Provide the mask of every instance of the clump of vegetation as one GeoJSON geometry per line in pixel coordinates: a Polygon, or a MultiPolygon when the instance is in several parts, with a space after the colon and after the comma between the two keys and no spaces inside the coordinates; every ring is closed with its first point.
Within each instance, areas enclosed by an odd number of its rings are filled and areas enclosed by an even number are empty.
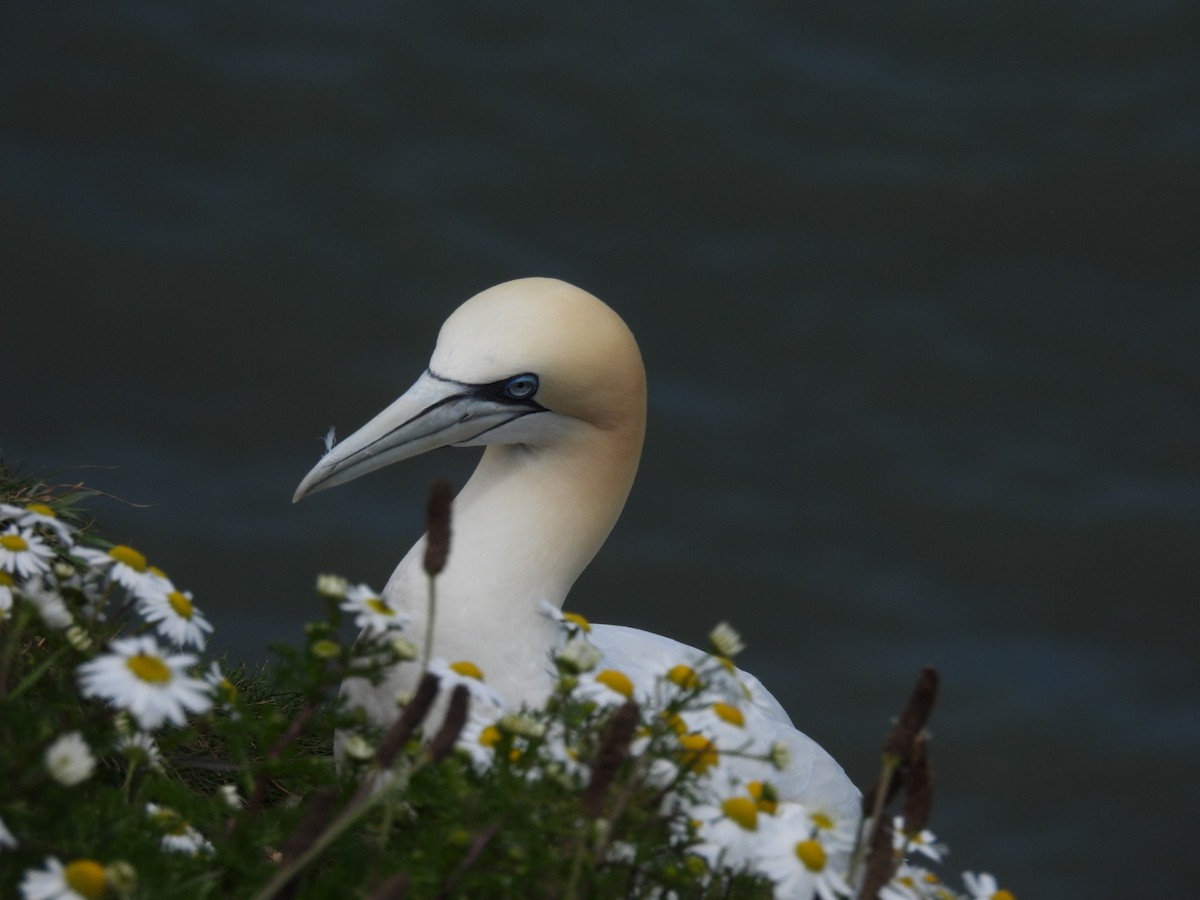
{"type": "MultiPolygon", "coordinates": [[[[229,668],[200,657],[213,628],[190,595],[134,548],[101,540],[82,509],[88,490],[13,477],[0,463],[0,895],[26,898],[295,897],[754,897],[1012,900],[990,875],[966,873],[966,895],[908,858],[939,862],[944,849],[927,830],[931,792],[925,724],[936,697],[937,673],[926,669],[884,747],[881,780],[864,798],[864,816],[781,800],[770,777],[790,765],[785,747],[739,733],[747,694],[731,661],[742,642],[727,624],[713,629],[711,652],[693,660],[663,660],[662,676],[650,692],[638,691],[623,672],[605,668],[583,617],[548,610],[561,624],[556,687],[542,709],[508,709],[471,662],[434,659],[405,639],[403,616],[370,588],[323,575],[316,585],[324,610],[294,645],[279,645],[269,666],[229,668]],[[387,669],[413,666],[416,691],[399,699],[398,720],[383,729],[338,699],[339,685],[349,677],[380,684],[387,669]],[[354,643],[337,638],[347,615],[364,630],[354,643]]],[[[434,584],[449,501],[444,489],[431,511],[430,579],[434,584]]]]}

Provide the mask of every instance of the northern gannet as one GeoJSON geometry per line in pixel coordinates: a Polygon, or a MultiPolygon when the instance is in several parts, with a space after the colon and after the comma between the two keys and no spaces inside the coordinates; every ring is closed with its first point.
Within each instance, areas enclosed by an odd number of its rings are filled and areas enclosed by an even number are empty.
{"type": "MultiPolygon", "coordinates": [[[[550,653],[559,638],[560,626],[540,609],[544,601],[560,608],[574,582],[598,551],[621,513],[635,477],[644,438],[646,411],[646,375],[635,339],[621,318],[595,296],[559,280],[526,278],[499,284],[467,300],[444,322],[427,369],[405,393],[355,433],[331,448],[299,485],[293,501],[356,478],[381,467],[443,446],[485,446],[479,466],[453,502],[453,537],[447,565],[440,575],[432,652],[443,659],[472,661],[486,674],[487,684],[513,705],[542,702],[555,682],[550,653]]],[[[782,799],[835,808],[846,817],[857,817],[860,794],[838,764],[820,746],[795,729],[784,710],[753,676],[740,672],[752,700],[747,726],[788,746],[793,763],[773,780],[782,799]]],[[[663,658],[696,659],[700,652],[665,637],[628,627],[595,625],[589,637],[605,655],[605,665],[621,670],[637,684],[650,684],[663,674],[663,658]]],[[[419,646],[424,639],[427,578],[422,568],[424,536],[401,561],[383,591],[388,603],[412,617],[408,632],[419,646]]],[[[412,689],[419,674],[412,665],[398,667],[380,688],[348,681],[343,691],[381,725],[397,718],[396,693],[412,689]]]]}

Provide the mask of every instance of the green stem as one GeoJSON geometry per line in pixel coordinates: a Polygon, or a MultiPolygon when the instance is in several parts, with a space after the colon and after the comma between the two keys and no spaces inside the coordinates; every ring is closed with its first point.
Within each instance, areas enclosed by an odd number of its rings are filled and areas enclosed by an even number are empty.
{"type": "Polygon", "coordinates": [[[432,649],[436,607],[436,577],[429,574],[428,579],[427,610],[426,630],[424,636],[421,671],[427,671],[432,655],[432,649]]]}
{"type": "Polygon", "coordinates": [[[24,678],[20,684],[13,690],[8,699],[15,702],[24,692],[34,685],[44,672],[70,648],[63,646],[49,656],[24,678]]]}
{"type": "MultiPolygon", "coordinates": [[[[292,861],[282,866],[267,884],[253,896],[252,900],[270,900],[294,877],[322,853],[347,830],[379,803],[389,799],[396,789],[396,784],[384,789],[376,789],[372,778],[368,776],[363,781],[349,803],[335,820],[301,853],[292,861]]],[[[414,768],[414,772],[423,766],[419,761],[414,768]]],[[[408,783],[405,778],[400,785],[408,783]]],[[[377,772],[386,771],[378,768],[377,772]]]]}
{"type": "MultiPolygon", "coordinates": [[[[872,845],[875,832],[878,830],[884,805],[890,789],[890,784],[899,765],[899,760],[885,755],[871,814],[869,818],[872,824],[870,837],[867,839],[865,827],[860,827],[852,853],[847,873],[847,881],[852,883],[858,868],[862,863],[867,847],[872,845]]],[[[861,824],[865,826],[867,819],[861,824]]]]}
{"type": "Polygon", "coordinates": [[[27,620],[26,604],[23,602],[17,606],[16,615],[12,615],[11,628],[4,646],[3,655],[0,659],[0,699],[5,699],[7,692],[7,682],[12,662],[18,648],[20,634],[27,620]]]}

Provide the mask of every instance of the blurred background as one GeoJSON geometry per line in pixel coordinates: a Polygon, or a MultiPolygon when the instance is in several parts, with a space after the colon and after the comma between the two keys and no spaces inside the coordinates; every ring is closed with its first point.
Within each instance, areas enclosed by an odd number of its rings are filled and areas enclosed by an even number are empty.
{"type": "Polygon", "coordinates": [[[332,423],[344,437],[402,392],[424,367],[441,321],[466,297],[505,279],[538,273],[573,281],[614,305],[638,336],[650,377],[650,426],[641,472],[623,519],[568,603],[596,620],[637,625],[696,644],[723,617],[746,634],[745,663],[862,785],[872,781],[880,742],[921,664],[938,665],[946,686],[933,722],[938,788],[932,827],[953,847],[946,873],[985,868],[1020,898],[1180,896],[1192,873],[1200,750],[1200,414],[1199,198],[1200,7],[1177,0],[1018,3],[692,2],[578,4],[461,2],[252,3],[177,1],[9,5],[3,15],[0,205],[0,452],[31,474],[90,485],[121,498],[96,504],[106,535],[139,548],[189,590],[218,627],[214,647],[232,662],[259,660],[321,612],[312,579],[327,570],[379,587],[420,530],[424,493],[435,475],[464,483],[479,451],[441,451],[291,506],[290,497],[332,423]]]}

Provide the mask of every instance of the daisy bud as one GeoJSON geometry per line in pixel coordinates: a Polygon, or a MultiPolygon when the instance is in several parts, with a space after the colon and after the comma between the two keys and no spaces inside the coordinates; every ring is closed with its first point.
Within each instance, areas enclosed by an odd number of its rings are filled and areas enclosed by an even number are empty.
{"type": "Polygon", "coordinates": [[[771,746],[769,753],[770,762],[775,769],[781,771],[785,769],[790,765],[791,759],[791,755],[790,748],[782,741],[775,741],[771,746]]]}
{"type": "Polygon", "coordinates": [[[351,733],[345,736],[342,741],[342,750],[348,758],[361,762],[369,759],[375,754],[375,748],[364,738],[358,734],[351,733]]]}
{"type": "Polygon", "coordinates": [[[419,654],[419,649],[410,641],[401,635],[394,632],[389,632],[389,642],[393,652],[399,661],[409,661],[417,659],[419,654]]]}
{"type": "Polygon", "coordinates": [[[244,802],[242,798],[239,794],[237,788],[234,784],[221,784],[217,790],[217,794],[227,807],[234,810],[239,810],[244,806],[244,802]]]}
{"type": "Polygon", "coordinates": [[[326,660],[338,658],[341,653],[341,648],[337,642],[327,639],[321,639],[314,642],[311,646],[311,651],[317,658],[326,660]]]}
{"type": "Polygon", "coordinates": [[[345,598],[349,585],[347,579],[341,576],[333,574],[319,574],[316,581],[316,589],[318,593],[330,599],[340,600],[345,598]]]}
{"type": "Polygon", "coordinates": [[[82,627],[76,624],[72,624],[66,629],[65,634],[68,643],[76,650],[82,653],[88,651],[93,645],[92,639],[82,627]]]}
{"type": "Polygon", "coordinates": [[[545,733],[545,727],[542,723],[527,715],[509,713],[502,716],[496,723],[498,728],[514,735],[532,739],[537,739],[543,737],[545,733]]]}
{"type": "Polygon", "coordinates": [[[67,563],[60,560],[55,563],[52,568],[54,574],[58,580],[65,581],[73,577],[76,573],[75,567],[67,563]]]}
{"type": "Polygon", "coordinates": [[[110,863],[104,868],[106,884],[111,887],[118,896],[127,896],[133,894],[137,886],[137,872],[129,862],[122,860],[117,860],[110,863]]]}
{"type": "Polygon", "coordinates": [[[602,653],[587,640],[579,637],[575,637],[569,640],[558,653],[556,659],[561,669],[576,674],[587,672],[594,668],[602,659],[602,653]]]}
{"type": "Polygon", "coordinates": [[[745,645],[739,633],[726,622],[721,622],[709,633],[709,640],[713,648],[718,655],[727,658],[732,658],[745,649],[745,645]]]}

